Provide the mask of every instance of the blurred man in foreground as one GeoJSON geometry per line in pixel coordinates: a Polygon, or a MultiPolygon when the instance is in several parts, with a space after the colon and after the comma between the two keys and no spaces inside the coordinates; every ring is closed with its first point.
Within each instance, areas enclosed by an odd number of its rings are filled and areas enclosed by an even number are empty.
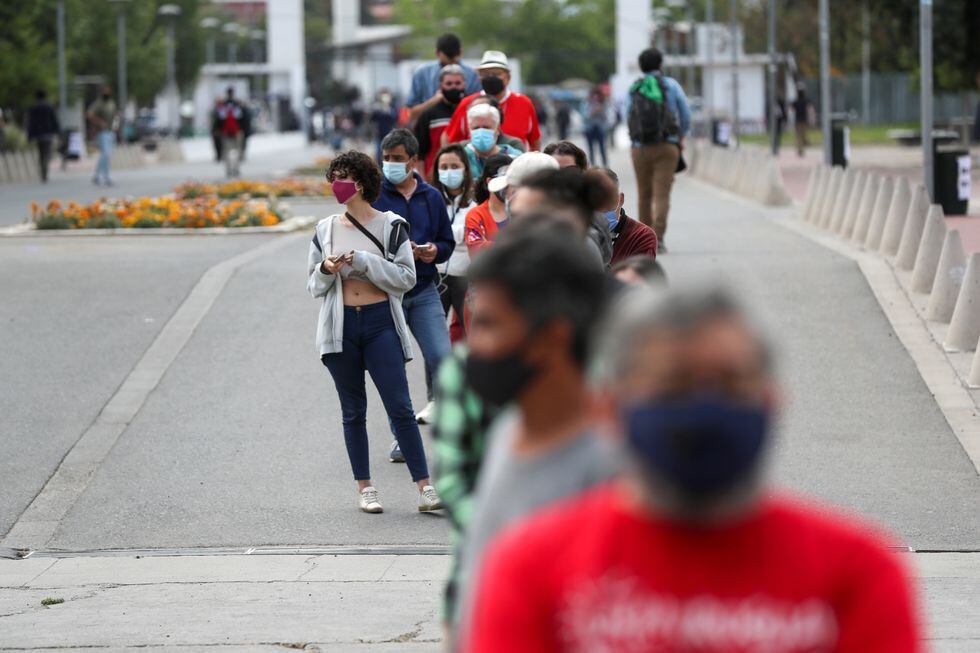
{"type": "Polygon", "coordinates": [[[459,618],[465,622],[474,589],[471,583],[487,542],[515,520],[551,502],[572,495],[609,478],[615,470],[607,443],[598,439],[586,410],[588,390],[584,374],[588,337],[603,302],[604,280],[585,252],[570,223],[557,221],[545,232],[536,226],[541,222],[530,216],[525,223],[512,225],[495,245],[475,256],[469,271],[474,297],[465,374],[467,383],[486,404],[508,407],[487,435],[487,449],[478,480],[474,507],[465,536],[460,563],[459,591],[462,602],[459,618]]]}
{"type": "Polygon", "coordinates": [[[615,651],[625,653],[663,651],[802,653],[807,652],[901,653],[921,650],[917,613],[908,577],[883,537],[862,524],[767,487],[762,470],[778,396],[766,345],[730,297],[719,289],[690,289],[660,294],[642,291],[625,299],[603,331],[597,361],[602,418],[619,434],[631,466],[622,480],[552,507],[504,534],[487,549],[466,651],[615,651]]]}

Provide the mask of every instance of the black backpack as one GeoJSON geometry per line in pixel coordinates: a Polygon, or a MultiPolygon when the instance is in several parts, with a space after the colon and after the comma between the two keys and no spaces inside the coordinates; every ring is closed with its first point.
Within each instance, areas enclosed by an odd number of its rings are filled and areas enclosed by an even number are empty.
{"type": "Polygon", "coordinates": [[[668,136],[678,135],[679,129],[677,117],[669,108],[666,100],[667,90],[661,74],[657,74],[653,76],[660,88],[663,101],[658,103],[640,92],[638,88],[630,91],[631,102],[627,122],[630,139],[641,144],[654,144],[664,142],[668,136]]]}

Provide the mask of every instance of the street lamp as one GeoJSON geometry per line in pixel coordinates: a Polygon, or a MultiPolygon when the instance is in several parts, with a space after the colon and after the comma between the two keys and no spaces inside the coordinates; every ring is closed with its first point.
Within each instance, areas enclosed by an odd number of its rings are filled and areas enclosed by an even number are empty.
{"type": "Polygon", "coordinates": [[[208,35],[206,43],[206,59],[208,64],[215,64],[215,44],[214,31],[219,27],[220,23],[219,19],[213,16],[203,18],[200,23],[201,28],[207,31],[208,35]]]}
{"type": "Polygon", "coordinates": [[[131,0],[109,0],[110,3],[115,5],[117,9],[118,59],[117,73],[118,77],[118,92],[123,138],[125,138],[126,111],[128,102],[127,75],[126,40],[126,5],[131,0]]]}
{"type": "Polygon", "coordinates": [[[176,132],[178,125],[176,121],[179,120],[177,115],[178,111],[177,105],[179,100],[176,79],[175,48],[175,25],[176,19],[181,13],[181,7],[175,4],[164,4],[159,7],[157,14],[167,21],[167,93],[170,97],[170,106],[168,112],[172,129],[176,132]]]}
{"type": "Polygon", "coordinates": [[[58,0],[56,8],[56,19],[58,63],[59,105],[59,118],[64,122],[67,106],[66,62],[65,47],[65,13],[64,0],[58,0]]]}

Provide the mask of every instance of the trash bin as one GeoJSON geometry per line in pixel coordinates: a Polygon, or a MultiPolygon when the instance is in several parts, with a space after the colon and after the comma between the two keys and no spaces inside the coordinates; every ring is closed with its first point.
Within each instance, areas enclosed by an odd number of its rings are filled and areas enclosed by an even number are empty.
{"type": "Polygon", "coordinates": [[[831,117],[831,157],[832,165],[844,168],[848,167],[851,152],[850,147],[850,139],[848,122],[849,118],[849,114],[833,114],[831,117]]]}
{"type": "Polygon", "coordinates": [[[971,157],[968,149],[960,145],[941,145],[934,148],[934,202],[942,206],[945,215],[967,215],[971,193],[971,157]]]}
{"type": "Polygon", "coordinates": [[[712,144],[723,147],[729,147],[731,136],[731,124],[728,120],[720,119],[714,119],[712,122],[712,144]]]}

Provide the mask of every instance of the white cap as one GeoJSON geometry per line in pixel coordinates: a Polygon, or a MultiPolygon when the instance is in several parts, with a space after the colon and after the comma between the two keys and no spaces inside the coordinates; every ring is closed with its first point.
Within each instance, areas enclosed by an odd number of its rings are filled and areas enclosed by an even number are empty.
{"type": "Polygon", "coordinates": [[[488,183],[488,191],[497,192],[508,186],[520,186],[523,181],[535,173],[545,170],[556,170],[560,167],[555,158],[540,152],[533,151],[518,155],[506,169],[506,175],[493,178],[488,183]]]}
{"type": "Polygon", "coordinates": [[[507,55],[501,51],[487,50],[483,54],[480,64],[477,66],[477,70],[501,68],[510,71],[507,55]]]}

